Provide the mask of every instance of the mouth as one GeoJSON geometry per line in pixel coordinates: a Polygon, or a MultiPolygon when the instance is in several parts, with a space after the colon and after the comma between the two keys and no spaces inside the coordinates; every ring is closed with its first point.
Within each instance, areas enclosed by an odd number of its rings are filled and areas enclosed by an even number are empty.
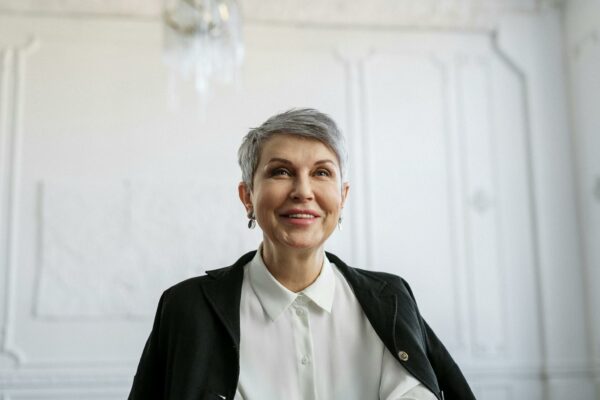
{"type": "Polygon", "coordinates": [[[307,219],[312,219],[317,218],[316,216],[309,214],[284,214],[284,216],[288,218],[307,219]]]}
{"type": "Polygon", "coordinates": [[[280,214],[281,217],[286,218],[289,222],[304,224],[313,222],[320,217],[319,214],[311,210],[290,210],[280,214]]]}

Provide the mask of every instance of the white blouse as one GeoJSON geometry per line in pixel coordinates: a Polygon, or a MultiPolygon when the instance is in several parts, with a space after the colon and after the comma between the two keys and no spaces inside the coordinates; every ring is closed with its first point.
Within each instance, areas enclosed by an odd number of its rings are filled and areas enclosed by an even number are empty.
{"type": "Polygon", "coordinates": [[[295,293],[284,287],[270,273],[263,262],[260,249],[252,261],[245,266],[240,308],[240,375],[235,400],[333,400],[337,399],[350,400],[436,400],[435,396],[405,369],[385,347],[364,314],[349,285],[339,270],[324,257],[321,273],[315,282],[301,292],[295,293]]]}

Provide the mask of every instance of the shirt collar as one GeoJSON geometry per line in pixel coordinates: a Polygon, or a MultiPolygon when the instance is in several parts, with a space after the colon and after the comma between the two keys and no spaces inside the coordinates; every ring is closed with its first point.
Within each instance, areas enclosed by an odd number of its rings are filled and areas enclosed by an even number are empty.
{"type": "Polygon", "coordinates": [[[295,293],[286,288],[274,278],[265,265],[261,254],[262,244],[249,264],[249,274],[250,282],[263,308],[270,318],[274,321],[301,295],[305,296],[326,312],[331,313],[333,303],[335,288],[335,279],[333,271],[329,261],[324,254],[323,263],[320,274],[312,284],[299,293],[295,293]]]}

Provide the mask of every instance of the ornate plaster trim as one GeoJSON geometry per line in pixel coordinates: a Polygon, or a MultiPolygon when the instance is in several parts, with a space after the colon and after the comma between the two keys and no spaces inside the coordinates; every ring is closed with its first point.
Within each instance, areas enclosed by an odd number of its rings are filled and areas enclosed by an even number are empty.
{"type": "Polygon", "coordinates": [[[23,354],[13,343],[15,290],[16,248],[16,242],[18,234],[18,225],[17,221],[19,200],[18,195],[18,188],[20,177],[20,161],[22,133],[21,129],[23,76],[25,65],[25,58],[38,46],[36,37],[31,37],[24,44],[11,46],[0,51],[1,70],[0,79],[0,102],[3,106],[0,110],[0,150],[4,160],[0,166],[7,173],[2,176],[0,191],[0,205],[2,210],[0,214],[2,230],[0,232],[2,241],[1,246],[3,259],[0,268],[1,290],[4,295],[0,317],[0,359],[10,363],[19,364],[23,362],[23,354]]]}
{"type": "MultiPolygon", "coordinates": [[[[502,15],[509,14],[536,14],[546,8],[560,6],[563,0],[469,0],[465,1],[451,0],[346,0],[325,1],[311,0],[239,0],[245,20],[252,23],[283,24],[287,25],[304,24],[327,26],[378,28],[432,28],[493,29],[502,15]]],[[[0,12],[59,15],[118,16],[149,18],[158,18],[162,13],[163,0],[87,0],[83,1],[71,0],[35,0],[24,2],[20,0],[0,0],[0,12]]]]}

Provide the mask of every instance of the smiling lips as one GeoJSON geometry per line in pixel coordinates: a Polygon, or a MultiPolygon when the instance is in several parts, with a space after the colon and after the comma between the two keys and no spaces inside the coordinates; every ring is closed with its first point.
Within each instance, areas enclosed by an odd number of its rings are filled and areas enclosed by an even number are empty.
{"type": "Polygon", "coordinates": [[[320,217],[318,213],[311,210],[306,210],[295,209],[279,214],[283,217],[289,222],[295,225],[307,225],[311,224],[316,221],[316,219],[320,217]]]}

